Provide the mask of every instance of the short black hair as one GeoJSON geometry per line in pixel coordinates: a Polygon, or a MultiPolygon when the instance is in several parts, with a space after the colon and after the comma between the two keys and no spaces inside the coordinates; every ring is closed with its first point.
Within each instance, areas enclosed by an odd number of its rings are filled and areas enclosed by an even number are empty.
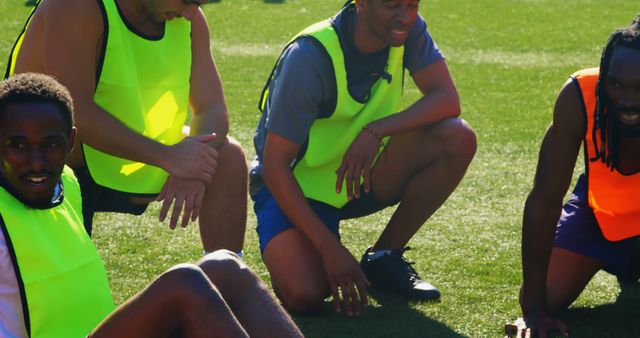
{"type": "Polygon", "coordinates": [[[600,72],[596,89],[596,106],[594,124],[592,131],[595,150],[595,155],[590,161],[595,161],[600,160],[613,170],[619,163],[619,140],[614,134],[614,125],[611,114],[607,114],[607,109],[609,102],[605,85],[608,74],[611,58],[615,50],[621,47],[625,47],[640,50],[640,14],[628,26],[617,30],[611,34],[608,41],[603,50],[600,63],[600,72]],[[601,145],[597,143],[597,136],[599,132],[601,145]]]}
{"type": "Polygon", "coordinates": [[[0,118],[2,118],[6,107],[11,104],[38,103],[52,104],[57,107],[67,125],[67,134],[70,133],[74,124],[73,103],[71,96],[67,88],[50,76],[37,73],[22,73],[3,80],[0,84],[0,118]]]}

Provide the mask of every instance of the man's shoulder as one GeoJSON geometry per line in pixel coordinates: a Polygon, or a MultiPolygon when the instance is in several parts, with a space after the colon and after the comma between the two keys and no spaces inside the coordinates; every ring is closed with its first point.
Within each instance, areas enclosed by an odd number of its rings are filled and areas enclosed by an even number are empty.
{"type": "Polygon", "coordinates": [[[103,27],[103,11],[101,5],[103,0],[46,0],[38,4],[34,13],[30,29],[32,26],[36,29],[45,30],[54,35],[61,34],[67,31],[70,35],[79,34],[84,40],[88,39],[93,35],[97,37],[101,34],[103,27]]]}
{"type": "Polygon", "coordinates": [[[38,5],[37,14],[42,15],[59,14],[59,11],[63,11],[66,13],[65,17],[75,20],[80,20],[84,22],[84,19],[89,18],[102,17],[101,10],[102,0],[47,0],[38,5]]]}
{"type": "Polygon", "coordinates": [[[315,68],[319,67],[323,69],[330,65],[330,58],[327,51],[319,40],[311,36],[300,36],[287,45],[284,50],[281,57],[281,63],[285,67],[291,67],[298,68],[296,65],[300,67],[308,67],[315,68]]]}

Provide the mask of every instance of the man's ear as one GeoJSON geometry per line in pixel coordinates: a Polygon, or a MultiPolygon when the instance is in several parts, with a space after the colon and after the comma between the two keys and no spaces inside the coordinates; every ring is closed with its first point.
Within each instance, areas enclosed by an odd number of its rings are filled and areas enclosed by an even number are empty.
{"type": "Polygon", "coordinates": [[[72,127],[67,139],[67,153],[69,153],[73,150],[76,134],[77,136],[77,128],[73,127],[72,127]]]}

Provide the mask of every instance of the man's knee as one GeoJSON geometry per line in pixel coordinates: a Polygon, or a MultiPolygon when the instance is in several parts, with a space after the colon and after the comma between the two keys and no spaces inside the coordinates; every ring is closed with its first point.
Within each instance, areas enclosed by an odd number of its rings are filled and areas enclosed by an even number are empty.
{"type": "Polygon", "coordinates": [[[425,130],[432,135],[425,140],[432,148],[435,137],[435,142],[440,145],[441,152],[447,157],[470,163],[476,152],[477,146],[476,135],[468,122],[460,118],[448,118],[425,130]]]}
{"type": "Polygon", "coordinates": [[[160,293],[169,298],[169,301],[174,304],[181,304],[186,308],[196,308],[207,304],[203,302],[210,300],[212,296],[216,299],[219,298],[216,292],[212,292],[211,284],[207,276],[197,265],[191,264],[179,264],[164,272],[153,284],[154,288],[159,289],[160,293]]]}
{"type": "Polygon", "coordinates": [[[197,263],[200,268],[205,272],[213,284],[219,287],[225,288],[225,286],[234,285],[240,287],[254,287],[261,282],[258,278],[240,258],[237,254],[228,250],[222,249],[210,253],[197,263]]]}
{"type": "Polygon", "coordinates": [[[477,142],[475,133],[471,126],[464,120],[459,118],[450,118],[439,123],[438,130],[438,135],[444,145],[444,150],[459,158],[471,160],[475,154],[477,147],[477,142]]]}
{"type": "Polygon", "coordinates": [[[246,173],[246,159],[244,150],[240,142],[228,135],[218,149],[219,157],[219,166],[231,169],[235,171],[241,171],[243,167],[246,173]]]}
{"type": "Polygon", "coordinates": [[[295,285],[284,289],[279,289],[277,292],[277,296],[282,302],[285,308],[290,312],[303,314],[318,313],[323,309],[324,299],[328,296],[323,290],[324,288],[320,285],[316,285],[313,283],[299,283],[295,285]]]}

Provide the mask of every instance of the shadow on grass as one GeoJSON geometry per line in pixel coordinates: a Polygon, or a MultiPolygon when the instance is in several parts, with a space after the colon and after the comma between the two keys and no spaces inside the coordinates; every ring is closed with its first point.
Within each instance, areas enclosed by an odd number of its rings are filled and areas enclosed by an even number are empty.
{"type": "Polygon", "coordinates": [[[602,305],[589,308],[571,308],[562,313],[561,318],[569,325],[571,337],[600,337],[615,338],[638,337],[638,332],[640,332],[640,283],[632,283],[630,284],[620,284],[621,290],[615,302],[611,304],[602,305]]]}
{"type": "Polygon", "coordinates": [[[32,7],[36,5],[37,4],[37,0],[26,0],[24,5],[26,6],[30,6],[32,7]]]}
{"type": "MultiPolygon", "coordinates": [[[[427,337],[450,338],[466,338],[445,325],[426,316],[412,307],[410,302],[395,296],[377,293],[370,295],[379,305],[370,306],[363,311],[359,317],[348,317],[342,314],[338,314],[333,311],[332,303],[325,302],[325,310],[323,314],[314,316],[307,316],[299,315],[295,316],[295,321],[307,338],[324,338],[357,337],[378,338],[395,337],[410,338],[427,337]]],[[[438,306],[438,303],[429,303],[429,306],[438,306]]]]}

